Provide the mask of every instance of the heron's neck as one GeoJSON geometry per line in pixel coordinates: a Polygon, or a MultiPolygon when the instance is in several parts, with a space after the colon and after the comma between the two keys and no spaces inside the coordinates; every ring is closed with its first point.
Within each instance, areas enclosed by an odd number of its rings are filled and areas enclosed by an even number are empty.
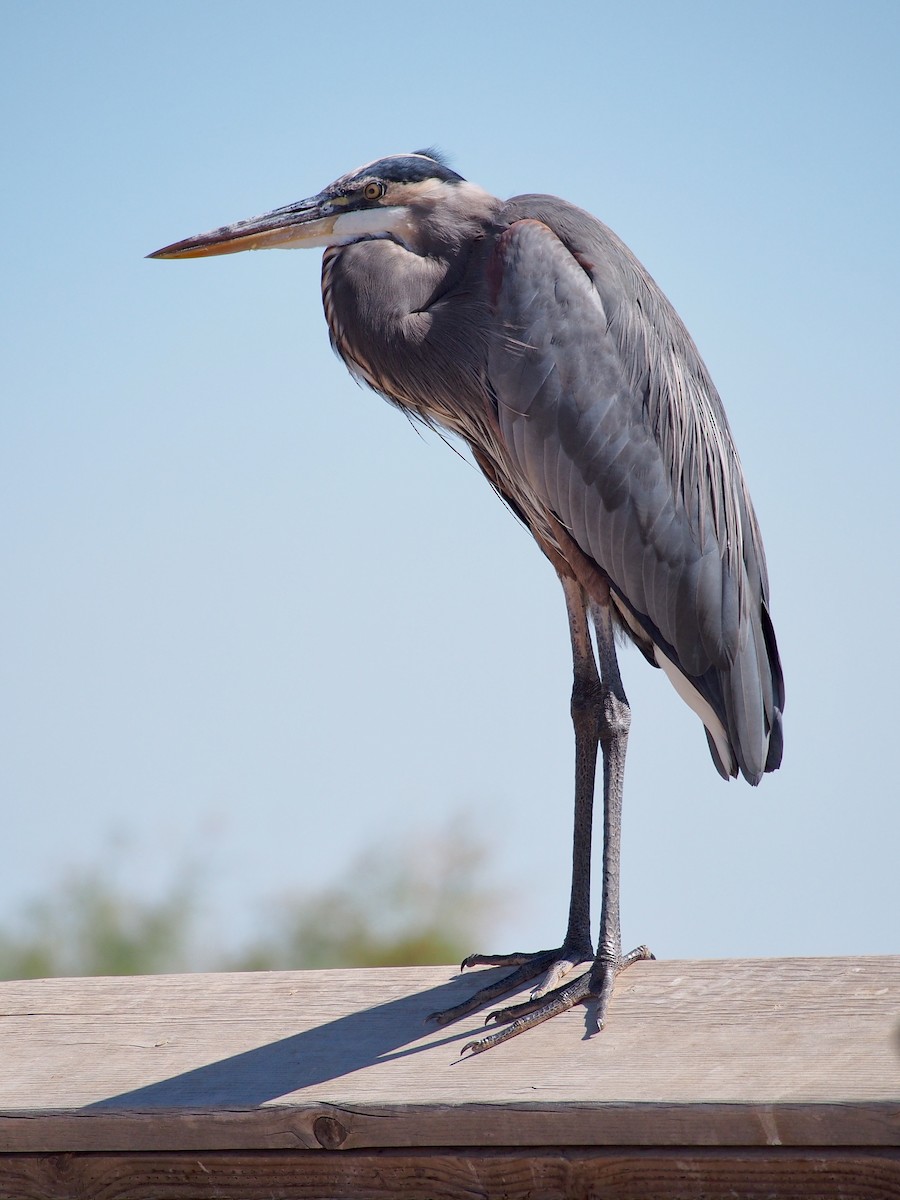
{"type": "MultiPolygon", "coordinates": [[[[483,290],[470,270],[471,262],[484,252],[485,234],[490,227],[491,201],[484,192],[486,216],[471,224],[468,237],[423,238],[419,250],[389,239],[361,241],[348,246],[326,250],[323,262],[323,302],[333,345],[353,373],[403,407],[457,431],[457,398],[471,390],[472,381],[485,373],[486,349],[483,290]]],[[[441,221],[442,213],[434,212],[433,222],[441,221]]]]}
{"type": "Polygon", "coordinates": [[[449,261],[467,253],[473,242],[481,238],[492,223],[501,206],[500,200],[476,185],[465,181],[451,188],[443,187],[433,195],[422,193],[410,207],[405,242],[408,249],[417,254],[449,261]]]}

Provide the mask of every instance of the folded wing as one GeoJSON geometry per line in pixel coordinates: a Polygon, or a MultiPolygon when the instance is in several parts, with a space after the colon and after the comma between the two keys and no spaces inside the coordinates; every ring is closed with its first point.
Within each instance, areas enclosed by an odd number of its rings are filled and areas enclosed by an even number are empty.
{"type": "Polygon", "coordinates": [[[497,401],[500,429],[516,469],[608,579],[624,624],[666,672],[707,726],[714,762],[726,777],[741,771],[753,784],[780,762],[783,683],[768,608],[768,587],[761,539],[721,402],[687,331],[651,278],[614,234],[588,214],[552,197],[521,197],[509,202],[502,216],[510,223],[497,241],[491,273],[495,313],[504,332],[489,349],[489,377],[497,401]]]}

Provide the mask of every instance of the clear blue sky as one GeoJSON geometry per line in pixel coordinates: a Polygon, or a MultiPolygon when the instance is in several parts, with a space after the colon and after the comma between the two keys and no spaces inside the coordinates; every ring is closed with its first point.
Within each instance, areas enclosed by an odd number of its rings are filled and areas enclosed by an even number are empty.
{"type": "Polygon", "coordinates": [[[551,190],[596,212],[634,248],[683,314],[724,396],[762,523],[787,682],[785,768],[755,790],[717,778],[698,721],[633,650],[622,657],[633,717],[625,802],[623,931],[665,957],[896,952],[900,908],[898,746],[898,213],[900,6],[894,3],[413,4],[7,3],[0,57],[3,228],[0,495],[2,668],[0,672],[0,912],[50,888],[66,867],[97,860],[114,831],[130,842],[126,882],[153,895],[187,853],[203,865],[210,908],[238,929],[257,898],[328,879],[360,849],[459,819],[490,843],[494,877],[517,898],[487,949],[555,945],[565,924],[571,819],[568,647],[562,598],[551,569],[471,467],[352,382],[329,349],[319,297],[319,253],[257,254],[181,264],[144,261],[160,244],[309,195],[349,168],[387,152],[438,143],[465,175],[500,195],[551,190]]]}

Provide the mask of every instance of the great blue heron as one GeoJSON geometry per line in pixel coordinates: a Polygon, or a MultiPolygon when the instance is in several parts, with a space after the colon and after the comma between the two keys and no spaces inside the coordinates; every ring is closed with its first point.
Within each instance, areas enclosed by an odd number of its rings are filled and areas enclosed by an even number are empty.
{"type": "Polygon", "coordinates": [[[576,747],[573,870],[568,926],[561,947],[533,954],[471,955],[462,966],[509,965],[517,969],[436,1018],[442,1024],[541,977],[529,1000],[488,1015],[506,1026],[462,1048],[477,1053],[591,997],[602,1027],[617,973],[636,960],[652,957],[646,947],[622,954],[619,915],[619,857],[623,771],[630,715],[617,664],[614,633],[621,630],[668,678],[704,724],[713,763],[725,779],[741,774],[753,785],[782,761],[783,680],[768,604],[768,581],[760,533],[721,401],[690,336],[662,292],[628,248],[595,217],[551,195],[523,195],[504,202],[464,179],[432,149],[381,158],[343,176],[310,199],[167,246],[150,257],[189,258],[271,247],[324,247],[321,293],[333,345],[352,373],[409,415],[460,436],[496,492],[530,531],[561,579],[575,660],[571,705],[576,747]],[[602,751],[604,810],[602,909],[596,953],[590,935],[591,824],[598,743],[602,751]],[[560,983],[573,967],[592,964],[572,982],[560,983]]]}

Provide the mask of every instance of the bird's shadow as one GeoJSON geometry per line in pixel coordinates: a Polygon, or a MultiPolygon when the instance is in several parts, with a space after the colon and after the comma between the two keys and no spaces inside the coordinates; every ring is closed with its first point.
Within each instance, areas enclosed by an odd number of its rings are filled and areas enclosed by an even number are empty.
{"type": "MultiPolygon", "coordinates": [[[[375,1064],[411,1055],[441,1045],[449,1045],[472,1036],[471,1020],[458,1023],[451,1034],[414,1045],[436,1029],[426,1018],[432,1012],[451,1007],[471,993],[472,978],[459,976],[442,985],[354,1012],[304,1031],[139,1088],[113,1095],[84,1107],[83,1112],[147,1109],[252,1108],[307,1087],[323,1084],[375,1064]]],[[[479,971],[479,984],[499,978],[502,970],[479,971]]],[[[484,1017],[476,1013],[473,1019],[480,1024],[484,1017]]]]}

